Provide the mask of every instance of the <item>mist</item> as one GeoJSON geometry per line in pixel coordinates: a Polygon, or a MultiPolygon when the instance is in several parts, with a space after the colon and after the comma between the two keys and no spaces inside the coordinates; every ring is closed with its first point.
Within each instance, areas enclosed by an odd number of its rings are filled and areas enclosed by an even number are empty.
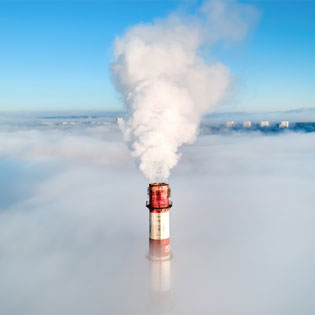
{"type": "MultiPolygon", "coordinates": [[[[0,132],[0,255],[0,310],[1,314],[119,314],[152,314],[149,262],[146,256],[148,249],[148,212],[145,208],[147,181],[138,169],[117,127],[69,129],[57,128],[28,128],[28,134],[8,129],[0,132]]],[[[180,151],[182,157],[172,173],[170,180],[174,205],[171,210],[171,248],[173,255],[171,270],[171,289],[167,303],[167,313],[172,314],[298,314],[313,314],[315,309],[313,299],[314,231],[313,190],[315,142],[315,134],[289,133],[279,135],[241,134],[199,136],[194,144],[183,146],[180,151]]]]}

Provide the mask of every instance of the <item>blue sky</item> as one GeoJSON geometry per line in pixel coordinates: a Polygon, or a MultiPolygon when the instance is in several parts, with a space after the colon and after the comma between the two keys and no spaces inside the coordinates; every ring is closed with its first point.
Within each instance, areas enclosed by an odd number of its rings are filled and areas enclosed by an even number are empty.
{"type": "MultiPolygon", "coordinates": [[[[190,2],[161,0],[119,1],[102,0],[94,1],[0,1],[0,110],[84,110],[121,109],[122,105],[110,81],[109,68],[112,44],[115,36],[122,34],[127,27],[142,22],[149,22],[156,17],[163,17],[179,6],[190,2]]],[[[228,47],[215,46],[213,53],[216,58],[229,66],[237,79],[237,88],[232,98],[218,109],[230,111],[248,111],[283,110],[304,107],[315,107],[315,52],[315,1],[273,1],[250,1],[260,12],[260,20],[243,42],[233,44],[228,47]]]]}

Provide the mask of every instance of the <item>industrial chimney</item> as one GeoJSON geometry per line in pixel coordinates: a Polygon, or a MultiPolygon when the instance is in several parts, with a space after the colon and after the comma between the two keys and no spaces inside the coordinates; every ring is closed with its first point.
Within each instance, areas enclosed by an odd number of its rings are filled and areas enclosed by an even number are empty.
{"type": "Polygon", "coordinates": [[[149,209],[150,213],[149,248],[149,253],[148,257],[150,261],[151,297],[151,303],[152,311],[156,314],[168,314],[172,308],[171,283],[171,262],[170,239],[169,211],[173,204],[169,201],[170,193],[170,189],[168,184],[164,183],[155,183],[149,185],[148,190],[149,200],[146,205],[149,209]]]}
{"type": "Polygon", "coordinates": [[[146,205],[149,209],[150,212],[149,217],[150,226],[149,235],[149,258],[153,260],[165,260],[170,259],[171,255],[170,248],[170,240],[169,211],[173,204],[169,201],[170,193],[170,189],[168,184],[164,183],[154,183],[149,185],[148,190],[149,200],[146,205]]]}

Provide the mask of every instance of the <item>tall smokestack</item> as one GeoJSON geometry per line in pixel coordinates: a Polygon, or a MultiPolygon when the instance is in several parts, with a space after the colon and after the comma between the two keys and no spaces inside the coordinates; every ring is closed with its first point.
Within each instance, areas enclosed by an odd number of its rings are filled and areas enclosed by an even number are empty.
{"type": "Polygon", "coordinates": [[[149,232],[149,258],[153,260],[165,260],[170,259],[171,255],[170,248],[170,235],[169,212],[172,204],[169,200],[170,194],[170,189],[168,184],[164,183],[155,183],[149,185],[148,190],[149,200],[146,205],[149,209],[150,213],[149,214],[150,229],[149,232]]]}
{"type": "Polygon", "coordinates": [[[169,211],[172,206],[172,204],[169,199],[170,195],[170,189],[168,184],[164,183],[155,183],[149,185],[148,190],[149,200],[146,205],[149,209],[149,220],[150,224],[149,235],[149,253],[151,281],[151,306],[154,313],[159,314],[169,313],[172,308],[171,289],[171,264],[170,235],[169,211]]]}

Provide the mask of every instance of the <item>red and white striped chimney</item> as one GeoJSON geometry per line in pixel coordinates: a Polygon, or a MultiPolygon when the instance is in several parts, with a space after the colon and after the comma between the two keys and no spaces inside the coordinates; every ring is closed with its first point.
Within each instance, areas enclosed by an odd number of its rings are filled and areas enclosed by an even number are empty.
{"type": "Polygon", "coordinates": [[[149,219],[150,223],[149,238],[149,258],[153,260],[166,260],[171,258],[170,245],[170,235],[169,212],[172,204],[169,200],[170,194],[170,189],[168,184],[164,183],[153,183],[155,184],[150,184],[148,188],[149,202],[147,202],[147,206],[150,211],[149,219]]]}
{"type": "Polygon", "coordinates": [[[151,302],[152,312],[160,314],[169,313],[172,308],[171,287],[171,264],[170,235],[169,211],[173,204],[169,201],[170,193],[170,189],[168,184],[164,183],[155,183],[149,185],[148,189],[149,201],[147,202],[147,206],[150,212],[149,217],[150,226],[149,235],[149,253],[148,257],[150,261],[151,297],[151,302]]]}

